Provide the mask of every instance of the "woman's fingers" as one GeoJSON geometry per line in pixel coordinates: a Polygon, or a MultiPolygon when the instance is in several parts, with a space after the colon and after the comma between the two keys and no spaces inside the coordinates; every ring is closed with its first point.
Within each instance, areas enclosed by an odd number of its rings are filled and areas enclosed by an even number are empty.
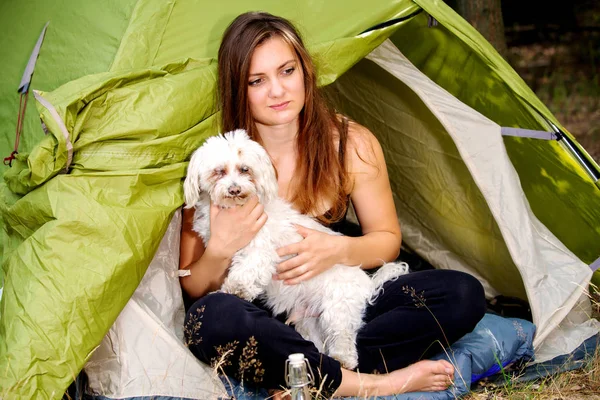
{"type": "Polygon", "coordinates": [[[248,201],[241,207],[249,207],[247,208],[252,209],[258,204],[259,204],[258,198],[256,195],[252,195],[254,196],[249,197],[248,201]]]}
{"type": "Polygon", "coordinates": [[[248,215],[254,220],[259,218],[258,217],[262,214],[264,214],[264,206],[261,204],[257,202],[252,206],[247,204],[249,210],[250,210],[248,215]]]}
{"type": "Polygon", "coordinates": [[[284,280],[284,284],[289,285],[294,285],[312,278],[315,274],[315,272],[311,270],[297,277],[292,279],[288,279],[284,280]]]}
{"type": "Polygon", "coordinates": [[[288,272],[304,264],[308,261],[308,256],[304,253],[291,253],[295,255],[294,256],[278,264],[276,269],[278,274],[280,275],[288,272]]]}
{"type": "MultiPolygon", "coordinates": [[[[284,257],[301,253],[303,249],[301,242],[297,242],[280,248],[276,250],[278,256],[283,258],[284,257]]],[[[283,264],[286,262],[282,263],[283,264]]],[[[283,268],[286,269],[288,268],[283,268]]]]}
{"type": "Polygon", "coordinates": [[[263,213],[259,216],[254,225],[254,231],[257,232],[264,226],[268,218],[268,216],[266,213],[262,212],[263,213]]]}

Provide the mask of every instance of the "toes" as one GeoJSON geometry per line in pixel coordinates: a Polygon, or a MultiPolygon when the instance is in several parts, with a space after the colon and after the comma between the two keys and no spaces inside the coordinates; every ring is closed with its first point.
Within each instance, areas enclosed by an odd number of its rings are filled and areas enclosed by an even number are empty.
{"type": "Polygon", "coordinates": [[[438,391],[441,390],[445,390],[453,384],[453,382],[452,375],[442,374],[438,374],[433,377],[432,382],[432,390],[438,391]]]}
{"type": "Polygon", "coordinates": [[[454,366],[449,362],[445,360],[439,360],[438,362],[437,360],[437,365],[438,373],[441,373],[452,376],[454,373],[454,366]]]}
{"type": "Polygon", "coordinates": [[[435,385],[447,385],[451,384],[452,381],[450,377],[446,375],[437,375],[433,378],[432,383],[435,385]]]}
{"type": "Polygon", "coordinates": [[[432,382],[432,385],[430,389],[432,391],[442,391],[446,390],[450,387],[451,387],[453,383],[452,380],[447,377],[446,378],[442,378],[436,382],[432,382]]]}
{"type": "Polygon", "coordinates": [[[430,373],[433,375],[437,375],[449,377],[453,377],[454,375],[454,366],[449,362],[445,360],[439,360],[434,362],[435,363],[431,365],[430,373]]]}

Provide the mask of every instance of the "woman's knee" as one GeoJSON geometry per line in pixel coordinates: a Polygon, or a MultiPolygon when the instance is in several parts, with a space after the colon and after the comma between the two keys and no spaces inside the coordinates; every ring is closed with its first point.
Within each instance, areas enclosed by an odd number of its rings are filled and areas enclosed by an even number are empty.
{"type": "Polygon", "coordinates": [[[216,292],[204,296],[195,301],[187,312],[187,317],[198,314],[220,316],[225,312],[235,312],[243,309],[243,300],[242,300],[235,296],[227,293],[216,292]]]}
{"type": "Polygon", "coordinates": [[[469,323],[474,326],[483,316],[486,310],[486,305],[484,288],[477,278],[469,274],[456,271],[452,271],[456,274],[451,280],[454,290],[453,294],[454,298],[452,302],[456,312],[455,317],[463,319],[465,323],[469,323]]]}

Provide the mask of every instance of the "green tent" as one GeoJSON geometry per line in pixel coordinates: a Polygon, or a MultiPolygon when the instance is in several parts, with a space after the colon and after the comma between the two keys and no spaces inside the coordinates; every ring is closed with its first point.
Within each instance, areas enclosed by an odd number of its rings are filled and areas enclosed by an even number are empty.
{"type": "Polygon", "coordinates": [[[0,306],[0,398],[59,398],[99,345],[136,290],[183,201],[181,184],[191,152],[216,131],[218,114],[214,102],[216,71],[215,57],[223,30],[236,15],[249,10],[264,10],[289,18],[298,25],[318,65],[321,83],[339,109],[371,129],[379,137],[385,152],[406,247],[439,268],[461,269],[480,278],[489,297],[501,294],[529,300],[537,330],[535,345],[538,362],[568,353],[597,332],[599,324],[585,315],[590,305],[584,294],[592,278],[591,266],[600,255],[600,168],[511,68],[473,28],[438,0],[309,1],[298,3],[236,0],[224,5],[186,0],[124,0],[99,3],[66,0],[57,5],[36,0],[29,2],[4,1],[0,6],[0,48],[5,72],[0,84],[0,148],[5,157],[12,151],[19,104],[17,88],[39,34],[49,21],[31,84],[31,101],[27,106],[19,152],[11,167],[3,167],[4,181],[1,185],[3,291],[0,306]],[[546,131],[552,140],[535,139],[546,131]]]}

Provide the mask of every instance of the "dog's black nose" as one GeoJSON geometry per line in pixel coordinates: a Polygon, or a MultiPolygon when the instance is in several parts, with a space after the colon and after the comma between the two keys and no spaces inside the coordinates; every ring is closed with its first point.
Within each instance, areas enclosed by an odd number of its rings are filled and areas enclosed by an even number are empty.
{"type": "Polygon", "coordinates": [[[228,193],[233,196],[236,196],[240,194],[241,192],[241,188],[237,185],[231,185],[228,189],[228,193]]]}

